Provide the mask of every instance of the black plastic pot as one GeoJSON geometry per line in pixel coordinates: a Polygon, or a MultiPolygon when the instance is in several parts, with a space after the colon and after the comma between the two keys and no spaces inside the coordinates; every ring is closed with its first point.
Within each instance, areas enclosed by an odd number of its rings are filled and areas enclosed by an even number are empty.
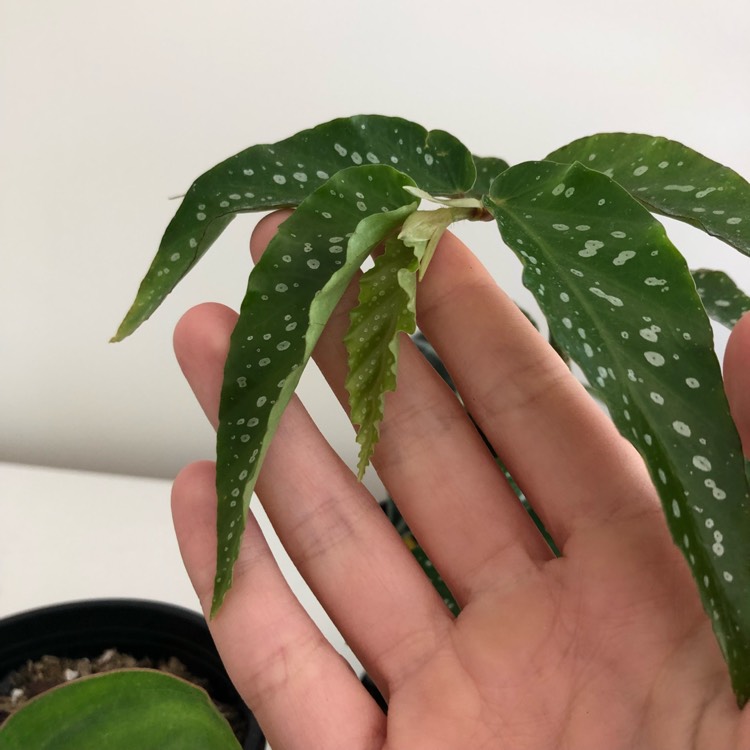
{"type": "Polygon", "coordinates": [[[105,649],[114,648],[138,658],[148,657],[156,661],[174,656],[186,666],[192,674],[208,681],[210,694],[220,701],[238,706],[248,719],[248,730],[243,745],[243,750],[262,750],[265,746],[265,740],[258,724],[239,696],[224,669],[203,617],[187,609],[158,602],[124,599],[104,599],[68,603],[28,611],[0,620],[0,682],[9,673],[19,668],[29,659],[34,660],[46,654],[69,658],[98,657],[105,649]]]}

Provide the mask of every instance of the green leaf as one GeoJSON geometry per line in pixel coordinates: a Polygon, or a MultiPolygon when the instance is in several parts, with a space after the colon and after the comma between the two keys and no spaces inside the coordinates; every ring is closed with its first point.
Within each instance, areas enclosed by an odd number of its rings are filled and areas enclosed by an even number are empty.
{"type": "Polygon", "coordinates": [[[508,163],[500,158],[494,157],[483,157],[473,156],[477,174],[476,181],[467,195],[480,199],[484,196],[489,193],[491,182],[500,174],[508,169],[508,163]]]}
{"type": "Polygon", "coordinates": [[[231,584],[232,571],[257,475],[282,413],[293,394],[304,367],[332,311],[365,258],[375,246],[396,230],[417,205],[403,187],[413,184],[409,177],[385,165],[365,165],[340,171],[308,197],[283,224],[252,271],[238,321],[232,334],[221,396],[217,448],[218,535],[217,564],[212,614],[216,613],[231,584]]]}
{"type": "Polygon", "coordinates": [[[196,686],[165,673],[147,670],[123,670],[79,679],[44,693],[10,716],[0,730],[0,747],[5,750],[132,750],[238,750],[240,746],[231,729],[204,691],[196,686]]]}
{"type": "Polygon", "coordinates": [[[344,339],[348,354],[349,370],[345,385],[350,397],[351,421],[358,426],[357,441],[360,445],[358,474],[361,481],[378,440],[380,423],[383,417],[386,392],[395,390],[400,332],[413,333],[416,327],[416,277],[419,264],[413,249],[399,239],[391,239],[386,245],[385,252],[376,258],[374,266],[361,277],[358,303],[351,313],[349,329],[344,339]]]}
{"type": "Polygon", "coordinates": [[[709,316],[720,324],[732,329],[743,315],[750,310],[750,298],[738,288],[732,279],[725,272],[714,270],[700,269],[692,272],[698,293],[709,316]]]}
{"type": "Polygon", "coordinates": [[[597,386],[618,428],[643,454],[660,495],[671,533],[690,565],[729,668],[738,701],[743,705],[750,694],[750,504],[740,441],[730,415],[713,346],[712,330],[684,260],[668,239],[662,225],[609,177],[578,164],[571,166],[536,161],[512,167],[494,182],[487,205],[496,218],[503,237],[524,264],[524,283],[532,291],[549,322],[552,335],[582,369],[589,381],[597,386]]]}
{"type": "Polygon", "coordinates": [[[568,164],[578,161],[613,178],[650,210],[691,224],[722,240],[745,254],[750,256],[750,184],[734,171],[675,141],[641,134],[605,133],[580,139],[550,154],[547,160],[568,164]]]}
{"type": "Polygon", "coordinates": [[[169,293],[200,259],[237,213],[296,206],[309,194],[340,170],[354,165],[387,164],[407,174],[422,188],[436,195],[458,195],[467,190],[475,180],[475,168],[469,152],[456,138],[441,130],[427,131],[421,126],[403,119],[376,115],[361,115],[333,120],[276,143],[253,146],[216,165],[193,183],[165,232],[158,251],[140,287],[135,300],[113,339],[117,342],[129,335],[154,312],[169,293]]]}

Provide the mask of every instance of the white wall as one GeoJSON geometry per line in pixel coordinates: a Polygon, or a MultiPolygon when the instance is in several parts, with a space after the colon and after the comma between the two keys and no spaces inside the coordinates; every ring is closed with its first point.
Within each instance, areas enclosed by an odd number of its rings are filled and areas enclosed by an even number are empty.
{"type": "MultiPolygon", "coordinates": [[[[750,5],[744,0],[632,0],[620,3],[573,0],[444,2],[346,1],[287,2],[140,0],[120,4],[93,0],[0,0],[0,459],[143,475],[172,476],[184,462],[212,455],[213,438],[179,373],[171,352],[171,329],[187,307],[208,299],[239,305],[249,267],[247,240],[255,219],[239,218],[185,282],[135,336],[116,346],[107,343],[129,304],[176,204],[167,197],[183,192],[197,174],[246,146],[278,139],[332,117],[363,112],[395,114],[453,132],[477,153],[502,155],[512,162],[539,157],[576,137],[604,130],[638,131],[675,137],[750,177],[750,5]]],[[[686,227],[669,227],[694,264],[728,268],[750,290],[750,260],[686,227]]],[[[354,459],[350,427],[315,375],[304,379],[303,396],[345,457],[354,459]]],[[[462,231],[522,300],[517,261],[499,248],[492,224],[462,231]]]]}

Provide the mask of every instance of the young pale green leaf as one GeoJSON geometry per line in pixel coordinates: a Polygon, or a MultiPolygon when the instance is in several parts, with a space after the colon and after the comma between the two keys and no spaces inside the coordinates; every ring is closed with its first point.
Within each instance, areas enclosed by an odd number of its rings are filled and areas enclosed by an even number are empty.
{"type": "Polygon", "coordinates": [[[494,157],[483,157],[473,156],[477,175],[476,180],[470,191],[467,192],[469,196],[481,199],[489,193],[491,182],[500,174],[508,169],[508,163],[500,158],[494,157]]]}
{"type": "Polygon", "coordinates": [[[547,160],[569,164],[578,161],[595,170],[603,172],[614,179],[650,210],[691,224],[722,240],[745,254],[750,256],[750,184],[736,172],[675,141],[641,134],[605,133],[580,139],[550,154],[547,160]]]}
{"type": "Polygon", "coordinates": [[[240,750],[240,745],[228,724],[203,690],[194,685],[162,672],[147,670],[126,670],[106,673],[76,680],[42,694],[8,718],[0,729],[0,747],[5,750],[130,750],[134,748],[168,750],[240,750]]]}
{"type": "Polygon", "coordinates": [[[524,282],[534,294],[548,321],[555,340],[566,350],[603,397],[618,428],[643,454],[662,500],[670,532],[691,566],[705,607],[729,667],[738,701],[743,705],[750,693],[750,503],[739,436],[731,419],[714,350],[711,328],[684,260],[670,242],[661,224],[611,178],[578,164],[571,166],[537,161],[510,168],[494,182],[486,205],[496,218],[503,238],[524,263],[524,282]]]}
{"type": "Polygon", "coordinates": [[[383,417],[386,392],[395,390],[398,357],[399,333],[414,333],[416,326],[416,278],[419,262],[413,250],[399,239],[390,239],[386,245],[385,252],[376,258],[374,266],[361,277],[358,303],[351,313],[349,329],[345,337],[349,366],[346,387],[350,397],[351,421],[358,426],[357,441],[360,445],[358,475],[362,478],[378,440],[380,423],[383,417]]]}
{"type": "Polygon", "coordinates": [[[434,210],[426,211],[416,211],[407,218],[398,237],[407,247],[412,248],[413,254],[419,262],[419,281],[423,278],[436,249],[438,242],[449,225],[455,221],[473,216],[476,212],[475,208],[465,208],[445,207],[434,210]]]}
{"type": "Polygon", "coordinates": [[[692,272],[698,293],[709,316],[720,324],[732,329],[743,315],[750,310],[750,297],[737,287],[733,280],[725,272],[714,270],[700,269],[692,272]]]}
{"type": "Polygon", "coordinates": [[[475,181],[475,168],[470,153],[456,138],[441,130],[428,131],[421,126],[400,118],[370,114],[332,120],[276,143],[253,146],[218,164],[194,182],[166,230],[157,253],[139,289],[135,300],[113,339],[117,341],[129,335],[154,312],[169,293],[200,259],[237,213],[295,206],[338,171],[354,165],[387,164],[409,175],[419,186],[433,194],[448,196],[462,194],[475,181]]]}
{"type": "Polygon", "coordinates": [[[217,564],[212,614],[216,613],[231,583],[233,565],[236,559],[249,503],[260,467],[282,413],[294,391],[315,344],[335,306],[369,252],[390,234],[395,232],[417,205],[403,187],[413,184],[409,177],[386,165],[365,165],[340,171],[309,196],[281,226],[262,257],[252,271],[238,321],[232,334],[221,396],[217,448],[218,537],[217,564]]]}

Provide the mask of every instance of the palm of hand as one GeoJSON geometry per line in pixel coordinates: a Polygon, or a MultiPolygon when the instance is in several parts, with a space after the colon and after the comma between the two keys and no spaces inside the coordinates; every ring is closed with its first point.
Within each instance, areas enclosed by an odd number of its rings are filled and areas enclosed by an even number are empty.
{"type": "MultiPolygon", "coordinates": [[[[286,410],[255,489],[294,562],[389,701],[386,718],[308,618],[282,578],[256,522],[250,516],[233,588],[211,630],[230,675],[268,734],[274,750],[308,748],[360,750],[625,750],[750,749],[750,713],[737,710],[724,663],[687,567],[669,537],[655,492],[641,461],[513,304],[497,289],[465,247],[449,235],[419,290],[420,325],[446,361],[468,408],[545,523],[564,556],[555,560],[508,486],[462,408],[416,351],[403,344],[397,392],[390,394],[375,461],[382,480],[463,610],[453,619],[375,503],[329,447],[297,400],[286,410]]],[[[177,478],[173,495],[175,525],[185,565],[206,612],[210,608],[216,535],[212,464],[191,465],[177,478]]],[[[224,307],[197,307],[183,319],[174,338],[179,361],[209,419],[216,425],[222,370],[235,315],[224,307]]],[[[346,402],[341,342],[353,289],[319,341],[315,357],[335,393],[346,402]]],[[[279,223],[279,216],[260,223],[252,243],[257,257],[279,223]]],[[[750,324],[742,350],[731,369],[738,373],[750,367],[750,324]]],[[[750,426],[750,403],[742,404],[737,424],[750,426]]]]}
{"type": "Polygon", "coordinates": [[[546,569],[501,591],[489,590],[465,607],[442,647],[390,695],[387,748],[512,748],[516,750],[652,748],[738,748],[739,715],[726,677],[726,669],[706,618],[698,604],[690,574],[676,550],[654,536],[654,518],[645,518],[614,528],[594,530],[568,542],[568,557],[547,563],[546,569]]]}

